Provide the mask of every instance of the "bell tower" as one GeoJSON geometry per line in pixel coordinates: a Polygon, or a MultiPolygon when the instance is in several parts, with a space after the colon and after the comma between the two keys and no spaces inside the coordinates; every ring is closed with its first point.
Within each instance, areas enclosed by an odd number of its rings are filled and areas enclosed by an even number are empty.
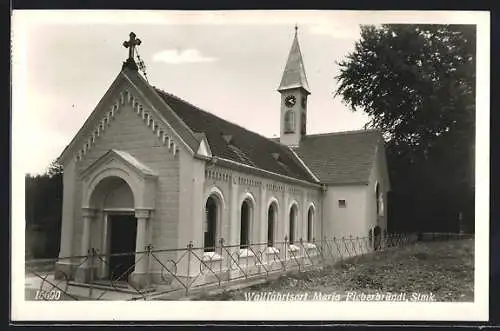
{"type": "Polygon", "coordinates": [[[302,57],[298,41],[298,27],[295,25],[295,33],[293,42],[278,90],[281,95],[280,137],[280,142],[288,146],[293,147],[299,146],[301,138],[306,135],[307,113],[307,98],[310,92],[306,76],[302,57]]]}

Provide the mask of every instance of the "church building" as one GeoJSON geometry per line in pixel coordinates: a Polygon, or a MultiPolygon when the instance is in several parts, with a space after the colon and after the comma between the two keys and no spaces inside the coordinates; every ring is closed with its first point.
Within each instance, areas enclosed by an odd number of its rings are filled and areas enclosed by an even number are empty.
{"type": "MultiPolygon", "coordinates": [[[[280,138],[268,138],[218,117],[150,84],[142,77],[134,60],[134,49],[140,42],[132,32],[124,45],[130,53],[118,75],[76,135],[60,155],[59,160],[63,167],[63,203],[60,254],[56,269],[83,282],[88,281],[90,272],[95,272],[92,278],[110,279],[114,266],[120,264],[131,282],[142,286],[156,279],[159,268],[138,253],[127,259],[115,260],[111,257],[94,271],[88,263],[66,258],[84,256],[93,250],[108,257],[114,253],[131,253],[152,250],[199,248],[200,259],[223,260],[218,248],[221,244],[232,247],[237,258],[251,258],[253,244],[264,244],[266,254],[287,254],[283,250],[298,251],[314,248],[317,242],[335,237],[366,237],[386,232],[387,193],[390,189],[383,138],[379,130],[364,130],[307,135],[306,128],[309,96],[312,92],[309,86],[296,31],[278,90],[282,100],[275,110],[280,113],[280,138]]],[[[177,265],[176,274],[190,276],[190,266],[177,265]]]]}

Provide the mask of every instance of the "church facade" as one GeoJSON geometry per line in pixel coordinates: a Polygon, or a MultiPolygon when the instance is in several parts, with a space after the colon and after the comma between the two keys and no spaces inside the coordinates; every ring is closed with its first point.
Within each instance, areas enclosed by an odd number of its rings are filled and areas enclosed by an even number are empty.
{"type": "MultiPolygon", "coordinates": [[[[118,252],[135,252],[192,247],[200,247],[202,258],[208,257],[212,261],[220,259],[217,248],[221,244],[232,247],[238,258],[252,258],[251,244],[265,244],[267,254],[284,254],[281,242],[285,242],[287,250],[299,250],[303,247],[314,249],[316,241],[331,237],[380,235],[386,228],[386,197],[390,188],[382,136],[378,130],[366,130],[308,135],[306,131],[307,99],[310,93],[296,32],[278,91],[281,95],[280,116],[280,139],[269,139],[220,118],[151,85],[140,75],[133,57],[133,50],[138,41],[133,34],[125,46],[129,48],[129,56],[115,80],[77,134],[61,154],[59,160],[63,166],[63,202],[60,259],[56,268],[81,281],[88,281],[90,272],[94,272],[93,278],[110,279],[114,263],[129,266],[129,280],[139,285],[149,283],[162,271],[138,253],[128,260],[108,261],[97,266],[65,257],[84,256],[93,249],[106,257],[118,252]]],[[[178,265],[177,273],[189,276],[190,265],[178,265]]]]}

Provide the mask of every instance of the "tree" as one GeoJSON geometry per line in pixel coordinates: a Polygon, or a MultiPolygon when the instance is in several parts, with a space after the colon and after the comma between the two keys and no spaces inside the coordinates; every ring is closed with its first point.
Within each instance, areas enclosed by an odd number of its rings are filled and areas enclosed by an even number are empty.
{"type": "Polygon", "coordinates": [[[57,160],[52,162],[51,163],[46,172],[47,175],[51,178],[55,176],[57,176],[62,175],[63,171],[63,168],[61,164],[59,164],[57,160]]]}
{"type": "Polygon", "coordinates": [[[33,235],[33,230],[36,234],[36,240],[40,241],[43,236],[44,245],[41,249],[39,244],[38,249],[32,253],[35,258],[56,257],[59,252],[62,204],[62,167],[55,161],[49,165],[46,172],[40,175],[25,175],[25,204],[26,226],[27,234],[33,235]]]}
{"type": "Polygon", "coordinates": [[[421,215],[419,220],[406,219],[406,223],[434,219],[440,213],[444,214],[433,225],[449,229],[456,225],[452,219],[461,211],[473,216],[473,174],[475,119],[475,64],[476,34],[475,25],[381,25],[380,27],[361,26],[361,38],[356,42],[354,50],[340,64],[340,74],[336,77],[339,82],[335,95],[340,95],[353,111],[363,111],[370,115],[368,126],[380,128],[387,142],[388,159],[393,192],[391,205],[401,202],[404,206],[403,211],[392,213],[396,219],[404,214],[421,215]],[[459,210],[457,206],[463,207],[468,211],[459,210]]]}

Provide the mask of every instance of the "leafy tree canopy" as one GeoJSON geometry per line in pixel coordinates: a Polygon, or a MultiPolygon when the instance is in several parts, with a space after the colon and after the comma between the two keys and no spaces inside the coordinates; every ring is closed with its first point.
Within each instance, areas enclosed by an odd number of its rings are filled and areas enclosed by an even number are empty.
{"type": "Polygon", "coordinates": [[[474,25],[381,25],[381,26],[361,26],[361,38],[356,42],[354,50],[340,64],[340,74],[336,77],[339,82],[335,95],[340,95],[345,103],[354,111],[363,111],[370,115],[368,126],[381,129],[387,142],[389,164],[393,186],[396,191],[412,191],[413,197],[422,199],[424,194],[457,198],[453,191],[463,191],[472,186],[473,176],[475,113],[475,74],[476,30],[474,25]]]}
{"type": "Polygon", "coordinates": [[[42,257],[56,257],[59,251],[63,188],[62,184],[62,166],[55,161],[48,166],[46,173],[35,175],[25,175],[25,206],[26,230],[34,230],[43,231],[45,238],[43,246],[33,252],[35,258],[42,257]]]}
{"type": "Polygon", "coordinates": [[[361,26],[361,38],[355,45],[355,50],[347,56],[346,60],[340,62],[341,72],[338,77],[340,84],[336,92],[354,111],[361,110],[372,116],[369,126],[380,128],[392,146],[401,146],[403,150],[411,150],[417,153],[429,153],[441,137],[449,135],[469,143],[473,139],[475,87],[475,27],[462,25],[383,25],[381,27],[369,26],[361,26]]]}

